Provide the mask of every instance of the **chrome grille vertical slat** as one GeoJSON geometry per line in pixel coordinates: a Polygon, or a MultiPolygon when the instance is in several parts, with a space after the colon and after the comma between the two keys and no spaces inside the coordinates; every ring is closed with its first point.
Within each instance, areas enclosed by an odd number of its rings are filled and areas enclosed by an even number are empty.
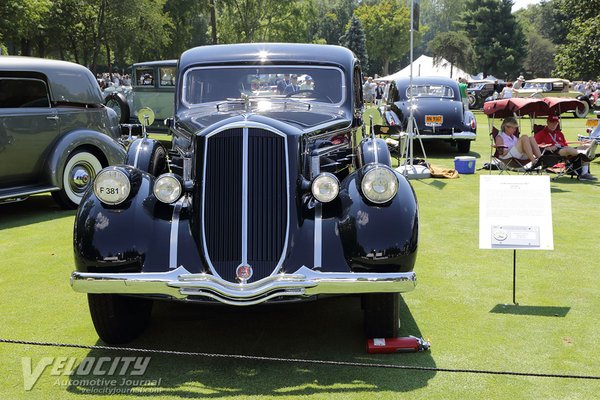
{"type": "Polygon", "coordinates": [[[202,224],[205,254],[212,272],[229,281],[236,282],[235,270],[238,265],[247,263],[255,270],[250,282],[269,276],[279,270],[285,251],[288,233],[289,215],[289,202],[288,155],[285,135],[261,127],[227,128],[210,135],[206,139],[203,187],[203,219],[202,224]]]}

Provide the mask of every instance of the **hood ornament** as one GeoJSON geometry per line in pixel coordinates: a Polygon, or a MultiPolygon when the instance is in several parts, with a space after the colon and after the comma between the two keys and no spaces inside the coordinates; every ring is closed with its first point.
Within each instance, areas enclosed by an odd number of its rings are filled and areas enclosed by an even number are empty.
{"type": "Polygon", "coordinates": [[[239,280],[241,284],[246,284],[248,280],[252,277],[253,273],[253,270],[251,266],[246,264],[240,264],[236,269],[236,276],[238,280],[239,280]]]}

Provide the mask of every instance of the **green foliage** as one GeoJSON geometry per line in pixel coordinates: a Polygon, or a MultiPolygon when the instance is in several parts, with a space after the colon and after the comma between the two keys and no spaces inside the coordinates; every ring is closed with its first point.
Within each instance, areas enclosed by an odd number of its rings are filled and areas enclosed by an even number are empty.
{"type": "MultiPolygon", "coordinates": [[[[410,45],[409,37],[410,25],[410,10],[402,0],[381,0],[381,1],[371,5],[363,3],[355,10],[355,16],[359,18],[365,31],[367,41],[367,45],[370,59],[381,60],[383,67],[381,71],[370,71],[373,72],[380,72],[384,75],[388,75],[390,63],[399,59],[409,51],[410,45]]],[[[415,34],[415,41],[420,36],[415,34]]]]}
{"type": "Polygon", "coordinates": [[[435,64],[442,58],[445,58],[452,66],[456,66],[463,70],[467,71],[471,69],[474,62],[475,54],[471,42],[464,32],[439,32],[428,45],[428,49],[433,56],[435,64]]]}
{"type": "Polygon", "coordinates": [[[568,24],[569,28],[565,43],[559,47],[555,59],[556,68],[553,74],[573,80],[587,80],[600,78],[600,43],[600,16],[597,12],[600,7],[600,0],[592,0],[582,3],[570,0],[562,0],[560,7],[562,12],[571,16],[568,24]]]}
{"type": "Polygon", "coordinates": [[[551,77],[554,66],[554,58],[556,47],[550,40],[534,31],[529,31],[526,35],[527,37],[526,56],[523,64],[524,70],[528,76],[537,77],[551,77]]]}
{"type": "Polygon", "coordinates": [[[366,41],[365,34],[359,19],[353,16],[346,32],[340,39],[340,45],[348,48],[353,51],[360,61],[363,69],[368,70],[368,56],[366,46],[366,41]]]}
{"type": "Polygon", "coordinates": [[[308,27],[310,36],[312,41],[323,40],[323,43],[332,44],[338,44],[341,36],[345,33],[348,24],[358,3],[358,0],[312,0],[307,2],[307,8],[309,12],[304,19],[310,22],[308,27]]]}
{"type": "Polygon", "coordinates": [[[0,39],[7,43],[12,43],[11,53],[16,53],[15,49],[20,48],[19,53],[23,55],[31,55],[32,51],[33,43],[37,42],[43,36],[52,3],[50,0],[3,0],[0,4],[0,39]]]}
{"type": "Polygon", "coordinates": [[[511,12],[512,0],[467,0],[466,9],[462,17],[462,26],[471,40],[476,54],[476,69],[487,75],[491,74],[499,78],[513,79],[518,75],[524,51],[524,43],[525,39],[521,29],[511,12]]]}
{"type": "Polygon", "coordinates": [[[458,28],[456,22],[460,20],[461,16],[465,9],[466,0],[421,0],[420,5],[420,13],[422,37],[420,45],[415,47],[415,53],[426,53],[430,42],[435,38],[438,33],[445,32],[454,31],[458,28]]]}

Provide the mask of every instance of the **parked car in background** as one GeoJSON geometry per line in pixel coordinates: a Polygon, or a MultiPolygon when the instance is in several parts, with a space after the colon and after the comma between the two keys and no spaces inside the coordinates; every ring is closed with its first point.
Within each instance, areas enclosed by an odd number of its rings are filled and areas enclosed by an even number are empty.
{"type": "Polygon", "coordinates": [[[116,111],[121,123],[138,123],[137,112],[140,108],[148,107],[155,113],[155,120],[150,129],[157,131],[166,131],[168,127],[164,126],[164,120],[173,116],[177,60],[165,60],[163,61],[152,61],[133,64],[131,74],[132,85],[122,90],[115,89],[105,98],[105,104],[116,111]]]}
{"type": "Polygon", "coordinates": [[[495,81],[485,80],[469,80],[468,83],[467,91],[470,109],[481,109],[485,101],[489,98],[493,96],[495,92],[498,93],[501,91],[504,86],[504,82],[501,84],[496,84],[495,81]]]}
{"type": "Polygon", "coordinates": [[[412,77],[412,86],[410,86],[410,77],[401,77],[390,82],[386,102],[378,108],[385,125],[396,127],[401,132],[407,132],[411,104],[414,120],[421,140],[442,140],[447,141],[456,146],[459,153],[469,153],[471,142],[476,139],[476,121],[472,112],[464,109],[460,96],[457,82],[449,78],[433,76],[431,77],[412,77]]]}
{"type": "Polygon", "coordinates": [[[174,119],[170,122],[173,138],[168,160],[159,141],[143,138],[131,144],[127,164],[102,170],[76,215],[74,235],[76,271],[71,276],[73,290],[88,293],[89,307],[96,331],[104,342],[119,343],[131,340],[143,331],[149,320],[153,300],[159,299],[236,306],[308,301],[331,295],[362,295],[366,336],[371,337],[394,337],[399,331],[399,294],[415,288],[414,267],[418,241],[418,214],[416,197],[408,181],[391,167],[391,158],[384,140],[368,137],[357,143],[357,133],[363,122],[362,76],[359,62],[350,50],[337,46],[298,44],[255,43],[198,47],[182,53],[179,63],[174,119]],[[302,74],[310,83],[302,88],[293,83],[302,74]]]}
{"type": "Polygon", "coordinates": [[[33,194],[51,192],[53,197],[63,208],[75,208],[99,171],[104,167],[123,162],[126,154],[124,146],[118,142],[121,132],[116,113],[103,105],[100,89],[93,74],[83,66],[68,62],[27,57],[1,56],[0,61],[0,203],[22,200],[33,194]]]}
{"type": "Polygon", "coordinates": [[[584,104],[584,109],[564,110],[564,112],[572,112],[577,118],[586,118],[592,106],[592,101],[590,97],[581,92],[572,89],[571,82],[565,79],[553,78],[538,78],[536,79],[526,80],[522,88],[520,89],[513,89],[513,97],[534,97],[538,98],[549,97],[562,97],[575,98],[582,101],[584,104]]]}

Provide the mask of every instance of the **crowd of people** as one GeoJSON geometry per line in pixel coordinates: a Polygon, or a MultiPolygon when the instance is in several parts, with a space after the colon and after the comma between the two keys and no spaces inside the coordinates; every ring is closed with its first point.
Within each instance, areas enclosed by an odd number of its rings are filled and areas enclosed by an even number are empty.
{"type": "Polygon", "coordinates": [[[106,72],[104,73],[97,73],[96,78],[101,89],[102,90],[110,86],[131,86],[131,77],[127,74],[121,74],[117,72],[110,73],[106,72]]]}

